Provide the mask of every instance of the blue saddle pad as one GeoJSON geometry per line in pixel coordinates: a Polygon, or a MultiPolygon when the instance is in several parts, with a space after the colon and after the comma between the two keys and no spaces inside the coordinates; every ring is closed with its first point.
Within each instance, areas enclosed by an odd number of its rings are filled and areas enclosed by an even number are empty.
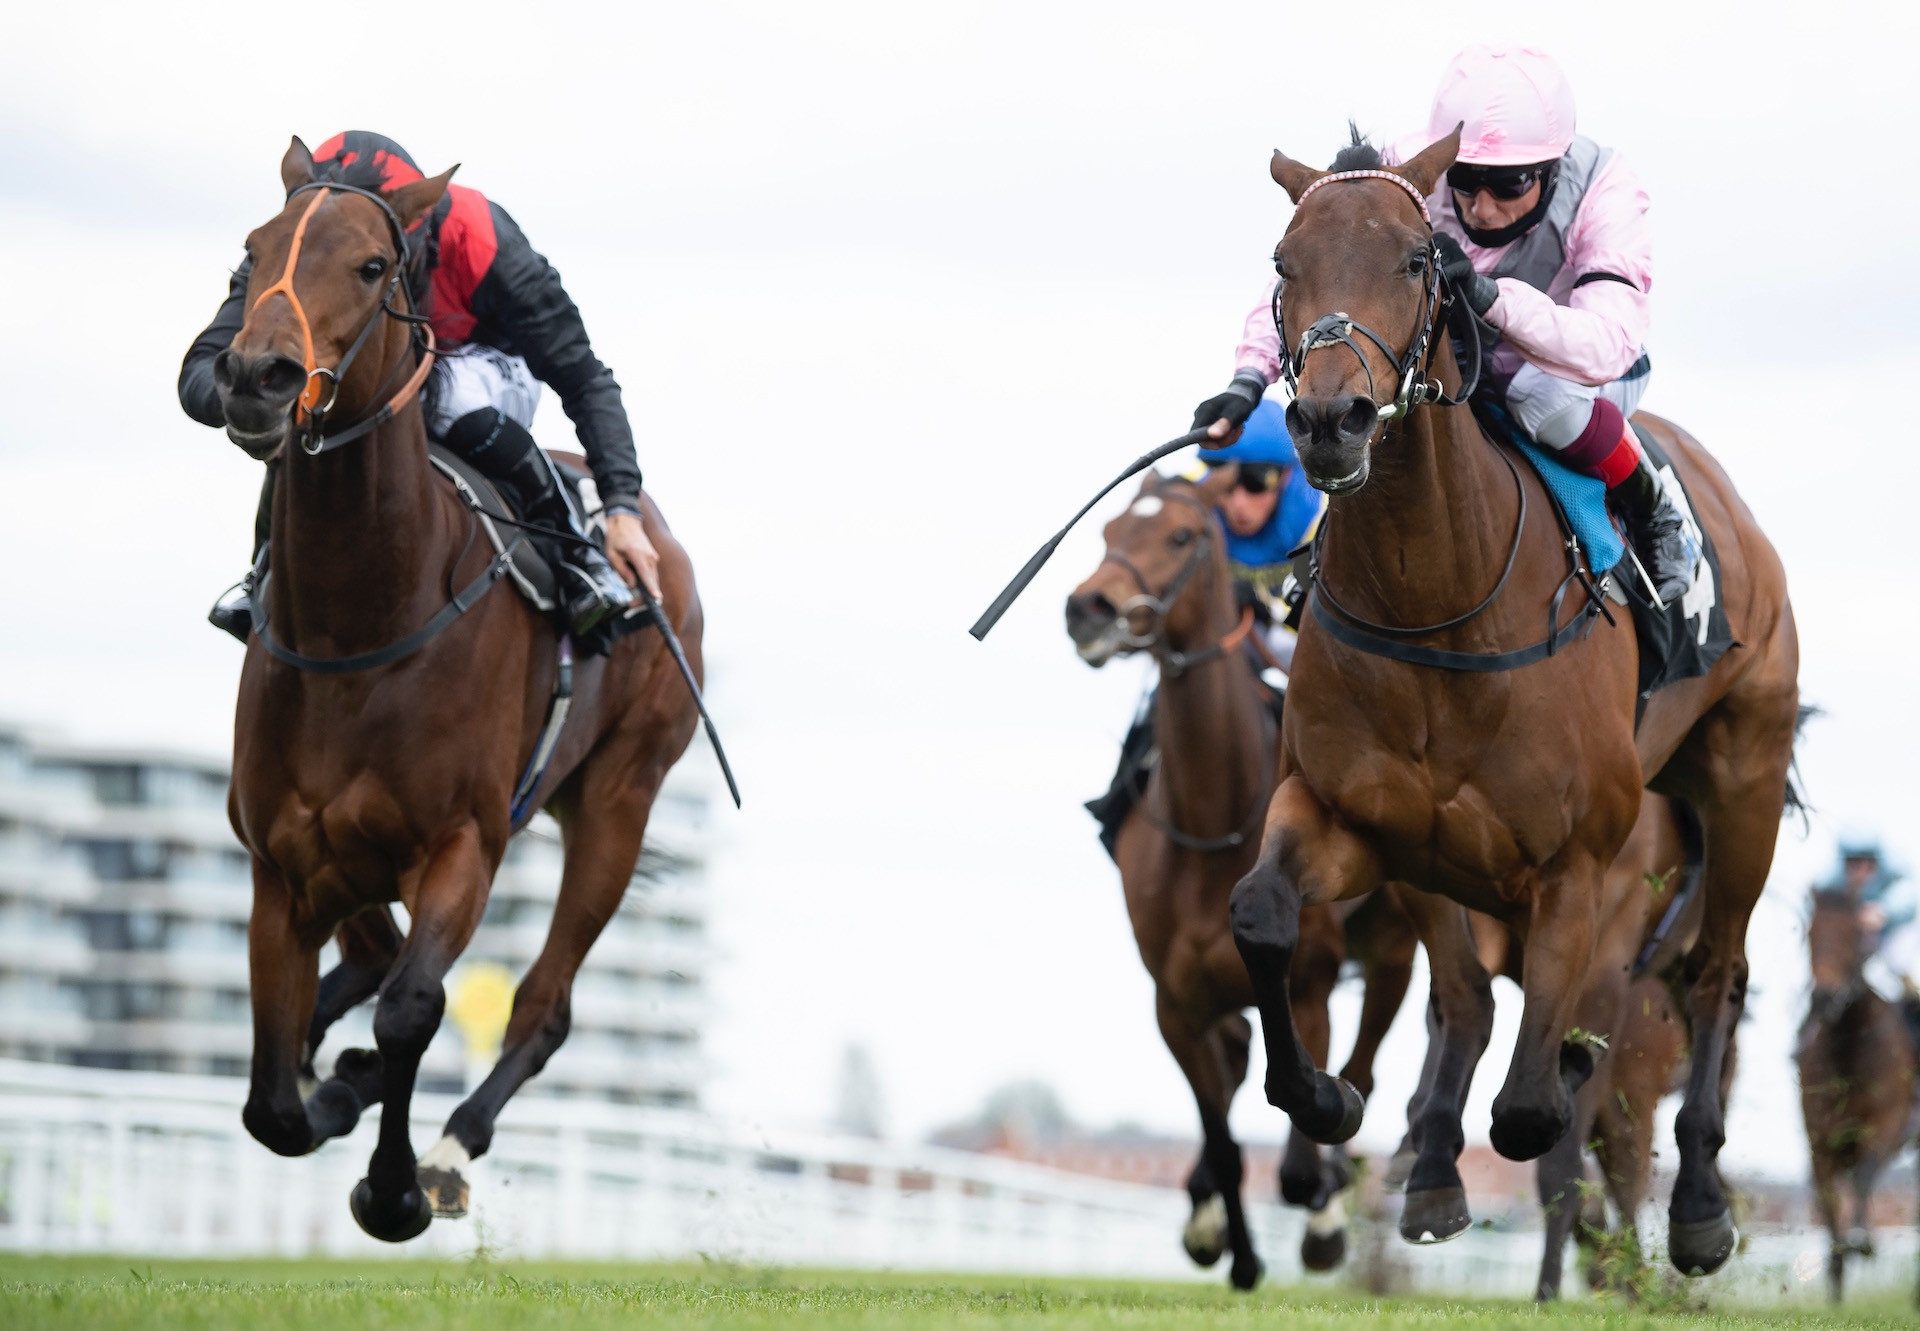
{"type": "Polygon", "coordinates": [[[1625,545],[1611,518],[1606,503],[1606,487],[1600,479],[1579,473],[1560,462],[1555,455],[1530,441],[1503,408],[1492,402],[1475,402],[1484,422],[1494,427],[1530,461],[1554,501],[1558,504],[1580,545],[1589,570],[1601,575],[1613,569],[1625,555],[1625,545]]]}

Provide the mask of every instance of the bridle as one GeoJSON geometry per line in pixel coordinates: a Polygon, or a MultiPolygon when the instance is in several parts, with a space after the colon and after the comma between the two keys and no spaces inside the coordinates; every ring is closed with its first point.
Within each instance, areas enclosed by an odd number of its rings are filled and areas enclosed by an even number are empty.
{"type": "MultiPolygon", "coordinates": [[[[415,396],[423,386],[435,358],[435,344],[428,317],[419,313],[406,280],[412,255],[405,228],[387,200],[374,191],[333,181],[314,181],[291,190],[287,200],[312,191],[315,196],[297,221],[282,276],[255,299],[252,310],[274,295],[284,296],[300,326],[306,382],[292,409],[292,431],[305,455],[315,456],[360,439],[389,420],[415,396]],[[293,284],[307,226],[330,192],[353,194],[375,203],[386,223],[397,251],[385,292],[340,360],[331,367],[318,366],[310,322],[293,284]],[[331,435],[325,433],[325,420],[336,404],[340,385],[353,362],[384,315],[410,326],[410,344],[419,357],[415,371],[385,403],[353,425],[331,435]],[[395,295],[404,295],[406,309],[394,308],[395,295]]],[[[377,402],[406,364],[402,357],[388,372],[373,396],[377,402]]]]}
{"type": "Polygon", "coordinates": [[[1166,620],[1189,582],[1206,566],[1211,557],[1216,536],[1212,509],[1197,496],[1178,489],[1156,486],[1147,492],[1153,497],[1187,504],[1201,514],[1202,521],[1185,561],[1165,587],[1156,592],[1135,562],[1109,547],[1100,563],[1117,565],[1133,579],[1139,591],[1119,608],[1119,622],[1124,632],[1123,644],[1130,649],[1147,651],[1158,659],[1164,676],[1177,679],[1191,669],[1235,650],[1250,635],[1253,619],[1251,610],[1246,611],[1234,628],[1212,645],[1186,654],[1165,645],[1166,620]],[[1138,610],[1145,610],[1151,618],[1148,631],[1137,633],[1131,628],[1131,615],[1138,610]]]}
{"type": "MultiPolygon", "coordinates": [[[[1430,233],[1426,253],[1427,281],[1423,289],[1417,336],[1404,353],[1397,354],[1380,334],[1342,311],[1323,315],[1310,324],[1294,347],[1282,354],[1280,371],[1290,393],[1297,397],[1307,355],[1326,346],[1345,346],[1356,356],[1368,380],[1367,396],[1374,406],[1378,423],[1404,418],[1414,407],[1427,403],[1452,406],[1465,402],[1477,384],[1480,371],[1479,338],[1474,338],[1474,374],[1451,399],[1431,371],[1440,319],[1455,298],[1442,290],[1440,264],[1431,238],[1432,218],[1425,202],[1415,185],[1393,172],[1368,169],[1331,173],[1320,177],[1301,193],[1297,206],[1326,185],[1361,180],[1381,180],[1394,184],[1410,197],[1430,233]],[[1365,336],[1396,369],[1397,392],[1390,402],[1381,403],[1369,357],[1353,335],[1365,336]]],[[[1289,340],[1281,307],[1284,275],[1273,287],[1271,311],[1282,348],[1288,348],[1289,340]]]]}

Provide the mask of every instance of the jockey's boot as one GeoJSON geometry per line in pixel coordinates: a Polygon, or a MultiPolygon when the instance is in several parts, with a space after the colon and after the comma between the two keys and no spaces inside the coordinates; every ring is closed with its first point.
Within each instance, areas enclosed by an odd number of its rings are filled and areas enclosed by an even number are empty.
{"type": "Polygon", "coordinates": [[[570,632],[583,639],[603,621],[632,607],[634,594],[597,544],[587,537],[570,490],[525,427],[491,407],[463,417],[448,430],[444,443],[450,448],[513,493],[526,520],[575,537],[576,541],[542,538],[559,575],[560,591],[570,632]]]}
{"type": "Polygon", "coordinates": [[[266,470],[256,514],[253,563],[244,577],[220,596],[208,613],[208,622],[230,634],[244,645],[251,634],[253,595],[265,568],[276,467],[270,463],[266,470]]]}
{"type": "Polygon", "coordinates": [[[1631,474],[1606,492],[1615,509],[1625,521],[1634,552],[1662,605],[1672,605],[1690,589],[1702,551],[1689,523],[1645,457],[1640,456],[1631,474]]]}

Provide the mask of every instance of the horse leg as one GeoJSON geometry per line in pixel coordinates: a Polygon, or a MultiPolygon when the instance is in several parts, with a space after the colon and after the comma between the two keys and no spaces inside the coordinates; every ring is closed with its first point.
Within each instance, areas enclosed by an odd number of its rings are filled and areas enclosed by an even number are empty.
{"type": "Polygon", "coordinates": [[[347,919],[334,932],[342,960],[320,979],[306,1043],[305,1077],[313,1079],[313,1059],[319,1053],[326,1032],[349,1011],[377,993],[399,951],[403,938],[388,906],[370,907],[347,919]]]}
{"type": "Polygon", "coordinates": [[[1265,1089],[1269,1102],[1291,1114],[1294,1124],[1316,1141],[1334,1145],[1350,1139],[1361,1124],[1365,1103],[1352,1087],[1319,1069],[1299,1041],[1291,1008],[1289,976],[1300,937],[1300,911],[1304,902],[1330,903],[1371,890],[1379,885],[1380,869],[1375,854],[1322,806],[1298,777],[1288,777],[1276,791],[1269,810],[1262,848],[1254,867],[1234,888],[1229,901],[1229,922],[1258,1004],[1268,1063],[1265,1089]]]}
{"type": "MultiPolygon", "coordinates": [[[[1227,1214],[1221,1187],[1211,1171],[1203,1144],[1186,1184],[1191,1206],[1190,1218],[1183,1230],[1183,1246],[1192,1260],[1204,1269],[1213,1266],[1228,1249],[1227,1214]]],[[[1212,1038],[1220,1046],[1227,1070],[1227,1083],[1235,1092],[1244,1080],[1249,1060],[1251,1029],[1243,1015],[1234,1013],[1220,1019],[1212,1033],[1212,1038]]]]}
{"type": "Polygon", "coordinates": [[[1391,896],[1393,888],[1384,888],[1365,904],[1353,922],[1361,931],[1353,951],[1363,965],[1363,998],[1353,1050],[1339,1075],[1367,1099],[1374,1089],[1373,1065],[1381,1045],[1403,1005],[1410,984],[1418,941],[1405,915],[1391,896]]]}
{"type": "Polygon", "coordinates": [[[1408,1123],[1415,1158],[1407,1181],[1399,1228],[1403,1239],[1420,1244],[1444,1241],[1463,1232],[1472,1220],[1457,1163],[1465,1144],[1462,1117],[1473,1074],[1490,1038],[1493,1018],[1492,984],[1477,952],[1467,912],[1450,900],[1410,890],[1400,896],[1428,955],[1430,976],[1430,1076],[1408,1123]]]}
{"type": "Polygon", "coordinates": [[[517,987],[500,1057],[485,1079],[450,1116],[442,1137],[420,1161],[419,1177],[436,1214],[450,1219],[466,1214],[470,1198],[469,1165],[489,1149],[498,1116],[521,1085],[539,1073],[564,1041],[569,1031],[571,988],[580,965],[621,902],[639,858],[644,832],[665,767],[648,768],[646,782],[591,801],[592,817],[580,817],[572,800],[558,808],[566,843],[562,879],[548,934],[541,952],[517,987]]]}
{"type": "Polygon", "coordinates": [[[1586,989],[1587,975],[1598,932],[1597,906],[1602,888],[1601,866],[1584,859],[1546,873],[1536,880],[1522,959],[1523,1011],[1508,1077],[1494,1103],[1490,1139],[1497,1152],[1512,1160],[1531,1160],[1543,1154],[1569,1129],[1574,1095],[1593,1072],[1593,1057],[1586,1047],[1565,1042],[1586,989]]]}
{"type": "Polygon", "coordinates": [[[1412,1128],[1428,1098],[1437,1073],[1442,1051],[1440,1019],[1430,990],[1428,1001],[1423,1006],[1427,1043],[1422,1067],[1414,1092],[1410,1095],[1405,1115],[1408,1126],[1389,1161],[1382,1183],[1384,1190],[1391,1193],[1404,1192],[1418,1156],[1414,1141],[1412,1128]]]}
{"type": "Polygon", "coordinates": [[[1559,1300],[1562,1290],[1565,1247],[1584,1211],[1586,1198],[1585,1145],[1594,1122],[1598,1084],[1590,1081],[1575,1098],[1573,1126],[1536,1163],[1536,1185],[1543,1212],[1544,1246],[1535,1299],[1541,1303],[1559,1300]]]}
{"type": "Polygon", "coordinates": [[[318,946],[304,938],[297,919],[295,895],[283,876],[257,858],[252,862],[253,900],[248,929],[248,942],[253,1039],[249,1094],[241,1117],[249,1133],[267,1148],[285,1157],[309,1153],[317,1143],[298,1085],[304,1027],[313,1005],[318,966],[318,946]]]}
{"type": "Polygon", "coordinates": [[[1837,1305],[1843,1301],[1845,1268],[1847,1250],[1840,1212],[1840,1202],[1833,1158],[1822,1142],[1813,1143],[1812,1173],[1816,1206],[1829,1234],[1829,1251],[1827,1269],[1830,1301],[1837,1305]]]}
{"type": "MultiPolygon", "coordinates": [[[[1231,1134],[1227,1121],[1231,1100],[1246,1069],[1244,1057],[1234,1069],[1230,1031],[1223,1034],[1220,1025],[1197,1033],[1187,1019],[1163,996],[1157,1000],[1157,1016],[1164,1041],[1192,1087],[1200,1116],[1203,1135],[1203,1160],[1225,1214],[1227,1244],[1233,1253],[1228,1275],[1234,1288],[1244,1291],[1255,1287],[1264,1269],[1253,1248],[1242,1201],[1244,1163],[1241,1149],[1231,1134]]],[[[1190,1243],[1189,1254],[1200,1260],[1190,1243]]]]}
{"type": "MultiPolygon", "coordinates": [[[[1345,953],[1341,927],[1330,908],[1302,911],[1300,940],[1289,976],[1289,996],[1299,1042],[1315,1066],[1324,1066],[1329,1060],[1331,1035],[1329,1001],[1345,953]]],[[[1294,1125],[1290,1129],[1278,1173],[1279,1193],[1286,1204],[1318,1212],[1329,1201],[1329,1181],[1318,1146],[1294,1125]]]]}
{"type": "Polygon", "coordinates": [[[367,1234],[391,1243],[416,1237],[431,1221],[431,1211],[419,1184],[409,1132],[411,1100],[420,1061],[440,1023],[445,1008],[444,975],[467,945],[482,916],[493,869],[481,846],[477,829],[469,825],[429,858],[410,902],[411,928],[378,999],[373,1026],[380,1059],[382,1107],[379,1137],[366,1175],[351,1193],[351,1210],[367,1234]]]}

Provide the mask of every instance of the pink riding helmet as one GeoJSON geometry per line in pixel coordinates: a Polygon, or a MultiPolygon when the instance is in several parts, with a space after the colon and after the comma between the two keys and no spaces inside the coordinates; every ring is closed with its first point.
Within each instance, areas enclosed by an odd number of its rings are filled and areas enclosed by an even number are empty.
{"type": "Polygon", "coordinates": [[[1568,151],[1575,133],[1575,104],[1570,86],[1554,58],[1539,49],[1524,46],[1475,44],[1461,51],[1447,67],[1435,96],[1426,142],[1435,142],[1451,134],[1456,124],[1464,123],[1458,161],[1482,165],[1525,165],[1558,159],[1568,151]]]}

